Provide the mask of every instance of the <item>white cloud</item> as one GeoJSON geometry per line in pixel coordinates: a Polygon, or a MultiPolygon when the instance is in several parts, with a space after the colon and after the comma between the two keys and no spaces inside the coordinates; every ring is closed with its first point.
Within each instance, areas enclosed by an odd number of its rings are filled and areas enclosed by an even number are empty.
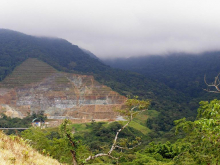
{"type": "Polygon", "coordinates": [[[210,50],[219,50],[220,34],[219,9],[220,1],[212,0],[159,0],[63,0],[49,0],[45,1],[41,0],[0,0],[0,27],[19,31],[33,35],[38,35],[53,36],[63,38],[73,43],[91,51],[99,57],[113,56],[127,56],[149,54],[161,54],[172,51],[191,52],[195,53],[210,50]]]}

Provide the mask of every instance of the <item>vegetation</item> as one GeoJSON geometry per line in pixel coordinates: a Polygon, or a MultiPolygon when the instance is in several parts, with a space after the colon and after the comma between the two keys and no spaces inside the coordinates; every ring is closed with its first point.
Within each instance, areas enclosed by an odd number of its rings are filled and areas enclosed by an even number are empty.
{"type": "Polygon", "coordinates": [[[198,110],[198,115],[196,121],[188,121],[184,118],[175,121],[176,127],[176,134],[180,133],[185,133],[183,138],[178,139],[175,143],[171,143],[168,141],[164,143],[158,143],[152,142],[148,144],[145,148],[136,152],[133,156],[133,160],[128,163],[123,164],[158,164],[193,165],[199,164],[210,165],[214,165],[219,164],[219,160],[220,138],[219,124],[220,120],[220,100],[213,100],[209,102],[205,101],[200,102],[200,106],[198,110]]]}
{"type": "MultiPolygon", "coordinates": [[[[44,121],[46,118],[43,113],[44,112],[42,112],[38,114],[34,113],[33,114],[26,117],[22,119],[18,118],[13,118],[9,117],[4,114],[1,114],[0,121],[0,128],[27,128],[32,126],[31,123],[32,125],[32,120],[36,118],[40,119],[44,121]]],[[[21,134],[19,133],[23,130],[5,130],[5,133],[8,134],[21,134]]]]}
{"type": "Polygon", "coordinates": [[[57,160],[53,159],[50,157],[45,153],[40,154],[40,153],[36,151],[32,148],[30,146],[28,143],[28,141],[13,135],[9,136],[7,136],[2,132],[0,132],[0,160],[1,164],[10,165],[12,164],[17,165],[28,165],[32,164],[45,165],[60,165],[60,164],[57,160]]]}
{"type": "Polygon", "coordinates": [[[200,107],[198,110],[198,114],[197,118],[194,122],[190,121],[186,121],[186,119],[185,118],[175,121],[176,127],[176,131],[177,133],[180,129],[182,130],[186,133],[186,137],[181,141],[188,144],[188,148],[185,149],[176,159],[176,161],[185,161],[185,159],[191,159],[198,164],[219,164],[220,158],[219,151],[220,153],[220,125],[219,127],[220,119],[220,100],[212,100],[211,102],[205,101],[200,102],[200,107]]]}
{"type": "MultiPolygon", "coordinates": [[[[219,160],[219,151],[220,145],[219,141],[220,135],[219,129],[220,100],[206,101],[202,101],[198,110],[198,115],[196,121],[190,121],[185,118],[175,121],[176,127],[176,133],[178,133],[178,138],[169,139],[172,140],[172,142],[162,142],[161,139],[155,139],[157,143],[153,142],[149,143],[153,139],[149,137],[152,132],[144,134],[133,127],[129,127],[128,124],[133,119],[133,115],[137,115],[136,117],[141,118],[135,108],[131,108],[138,104],[143,103],[137,100],[130,99],[127,103],[127,108],[120,111],[123,114],[131,117],[131,113],[129,110],[133,109],[133,113],[132,118],[128,118],[128,121],[119,123],[115,122],[111,123],[94,122],[85,124],[69,124],[66,120],[59,128],[46,128],[48,129],[32,128],[22,132],[22,137],[28,141],[30,145],[43,154],[49,155],[63,163],[71,164],[73,161],[73,154],[77,163],[82,164],[88,162],[90,164],[98,163],[105,164],[109,163],[132,164],[163,164],[167,165],[176,164],[218,164],[219,160]],[[116,160],[103,157],[101,157],[101,153],[105,156],[112,158],[116,158],[116,160]],[[139,145],[141,136],[142,145],[139,145]],[[75,133],[72,134],[73,128],[75,133]],[[111,141],[115,139],[113,143],[111,141]],[[111,148],[109,152],[109,147],[111,148]]],[[[0,119],[12,122],[13,119],[4,116],[0,119]]],[[[148,102],[142,102],[145,104],[139,108],[143,108],[149,104],[148,102]]],[[[154,116],[156,112],[150,111],[154,116]]],[[[173,137],[175,135],[169,135],[169,138],[173,137]]],[[[12,135],[11,137],[17,138],[16,136],[12,135]]]]}
{"type": "Polygon", "coordinates": [[[107,153],[99,153],[93,156],[91,155],[86,159],[86,163],[87,162],[96,158],[105,156],[109,157],[118,161],[120,157],[116,157],[112,155],[113,151],[117,149],[124,150],[128,149],[132,149],[138,145],[142,144],[140,142],[141,138],[140,137],[136,137],[135,140],[129,141],[129,139],[122,139],[120,143],[118,141],[119,135],[131,122],[136,115],[142,112],[146,111],[150,103],[148,102],[150,101],[143,101],[137,100],[137,96],[135,99],[128,99],[125,104],[125,107],[121,110],[117,110],[121,113],[120,114],[127,118],[127,121],[125,125],[117,130],[116,134],[114,138],[113,143],[110,149],[107,153]]]}
{"type": "MultiPolygon", "coordinates": [[[[159,56],[150,56],[136,57],[107,60],[102,60],[107,64],[115,68],[119,68],[121,69],[128,70],[139,73],[149,78],[157,81],[163,83],[171,88],[181,92],[188,97],[193,98],[200,97],[206,95],[211,96],[201,89],[206,88],[206,84],[204,82],[204,75],[206,75],[207,82],[212,82],[214,77],[219,74],[220,68],[218,62],[220,59],[220,52],[216,51],[217,52],[206,52],[198,55],[179,53],[174,54],[159,56]]],[[[218,97],[217,94],[213,96],[218,97]]]]}
{"type": "MultiPolygon", "coordinates": [[[[218,94],[206,92],[206,91],[202,89],[207,89],[207,85],[208,83],[210,86],[215,76],[219,74],[220,67],[218,63],[220,59],[220,52],[207,52],[200,54],[196,55],[180,53],[173,54],[160,56],[147,56],[116,59],[109,59],[103,60],[105,63],[115,68],[127,70],[135,72],[145,76],[145,77],[149,79],[156,80],[158,84],[162,84],[176,92],[177,95],[167,96],[160,92],[156,94],[158,98],[152,100],[152,108],[160,112],[160,114],[156,117],[151,119],[147,121],[147,126],[152,129],[156,132],[161,131],[166,131],[170,130],[174,126],[172,121],[185,117],[189,120],[194,120],[196,117],[196,110],[199,105],[199,102],[203,100],[207,100],[209,101],[216,98],[220,100],[220,95],[218,94]],[[206,79],[207,84],[204,82],[204,77],[206,73],[206,79]],[[161,96],[165,99],[160,99],[161,96]],[[168,99],[168,104],[163,102],[167,102],[168,99]],[[174,100],[172,99],[177,98],[174,100]]],[[[215,91],[214,87],[209,87],[209,90],[215,91]]],[[[158,89],[165,91],[161,85],[158,89]]],[[[170,93],[167,90],[166,93],[170,93]]]]}
{"type": "Polygon", "coordinates": [[[64,140],[67,141],[68,145],[69,143],[67,150],[69,150],[71,153],[72,157],[72,161],[74,165],[75,165],[79,164],[77,162],[77,158],[78,154],[77,153],[77,149],[79,148],[78,144],[79,142],[75,140],[73,133],[72,134],[70,127],[69,129],[68,124],[70,124],[72,123],[68,120],[64,120],[64,121],[60,126],[60,128],[61,134],[64,140]]]}
{"type": "MultiPolygon", "coordinates": [[[[126,107],[119,112],[123,114],[128,117],[128,121],[123,125],[116,123],[107,124],[103,123],[98,123],[94,122],[85,126],[89,129],[83,129],[78,127],[79,132],[75,130],[74,134],[72,133],[73,127],[68,120],[64,120],[59,129],[60,130],[50,128],[46,129],[32,128],[21,133],[23,138],[31,140],[30,144],[35,148],[41,152],[45,151],[54,158],[58,159],[61,162],[77,164],[80,163],[85,163],[92,160],[96,158],[98,159],[91,162],[99,162],[106,161],[106,158],[98,158],[104,156],[117,159],[116,156],[123,155],[119,152],[116,152],[116,149],[120,151],[134,147],[139,144],[141,139],[138,135],[143,136],[142,133],[135,130],[128,126],[135,116],[142,111],[145,111],[149,104],[149,101],[142,101],[135,99],[129,99],[126,104],[126,107]],[[93,152],[92,156],[90,152],[93,152]],[[106,154],[106,150],[108,150],[106,154]]],[[[107,159],[107,162],[111,162],[111,161],[107,159]]]]}
{"type": "Polygon", "coordinates": [[[45,152],[62,162],[72,164],[72,159],[71,150],[74,150],[76,155],[76,159],[79,164],[87,163],[92,164],[98,163],[102,164],[112,163],[112,164],[116,163],[128,165],[129,164],[135,164],[139,165],[144,164],[158,164],[173,165],[179,164],[185,165],[206,164],[215,165],[219,163],[219,152],[220,144],[219,140],[220,136],[219,128],[220,100],[214,100],[210,102],[204,101],[200,102],[200,106],[198,110],[198,115],[196,121],[189,121],[184,118],[175,121],[177,138],[169,139],[173,141],[160,142],[162,140],[154,139],[158,142],[150,142],[149,134],[145,135],[129,126],[125,127],[127,125],[122,125],[116,122],[110,124],[104,123],[98,123],[94,122],[81,125],[78,124],[68,125],[66,121],[61,127],[65,131],[62,127],[66,125],[71,132],[73,126],[75,126],[75,133],[69,132],[70,133],[60,132],[56,128],[42,129],[34,128],[27,130],[22,133],[23,138],[31,140],[30,144],[35,148],[41,152],[45,152]],[[109,156],[108,157],[110,146],[110,152],[113,146],[113,149],[109,156]],[[68,134],[71,136],[71,141],[67,136],[68,134]],[[141,145],[135,145],[140,143],[140,138],[141,136],[141,145]],[[71,142],[74,142],[75,146],[72,146],[71,142]],[[120,132],[121,128],[125,129],[120,132]],[[112,143],[113,139],[117,140],[112,143]]]}

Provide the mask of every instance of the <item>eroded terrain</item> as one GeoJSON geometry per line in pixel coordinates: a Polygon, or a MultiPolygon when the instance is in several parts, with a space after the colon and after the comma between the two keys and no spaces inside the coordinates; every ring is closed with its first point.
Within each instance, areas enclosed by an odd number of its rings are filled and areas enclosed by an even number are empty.
{"type": "Polygon", "coordinates": [[[42,111],[47,115],[48,119],[61,119],[68,118],[73,120],[76,122],[84,122],[94,120],[114,120],[118,114],[113,109],[120,108],[127,98],[120,95],[116,92],[112,91],[109,87],[103,85],[94,80],[93,76],[82,75],[69,73],[58,72],[48,65],[36,59],[29,59],[15,69],[13,73],[0,84],[0,111],[11,117],[17,117],[21,118],[30,114],[42,111]]]}

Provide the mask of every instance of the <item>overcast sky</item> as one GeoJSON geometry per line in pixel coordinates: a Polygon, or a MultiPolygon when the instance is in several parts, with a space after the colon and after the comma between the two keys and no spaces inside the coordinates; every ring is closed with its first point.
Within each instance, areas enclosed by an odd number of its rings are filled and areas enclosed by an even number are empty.
{"type": "Polygon", "coordinates": [[[47,36],[63,38],[74,44],[91,51],[98,57],[125,57],[141,55],[158,54],[165,54],[171,52],[185,52],[196,53],[213,50],[220,50],[220,0],[0,0],[0,28],[5,28],[22,32],[30,35],[47,36]]]}

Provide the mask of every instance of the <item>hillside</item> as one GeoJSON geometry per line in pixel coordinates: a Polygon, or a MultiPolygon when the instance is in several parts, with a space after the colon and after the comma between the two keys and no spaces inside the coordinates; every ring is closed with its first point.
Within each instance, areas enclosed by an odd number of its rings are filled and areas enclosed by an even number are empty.
{"type": "Polygon", "coordinates": [[[150,99],[152,104],[150,108],[159,111],[162,118],[158,124],[159,130],[169,130],[173,125],[173,120],[181,118],[182,116],[191,117],[195,117],[197,107],[190,103],[190,100],[180,91],[172,89],[160,81],[158,81],[150,77],[147,77],[137,73],[117,69],[113,69],[98,60],[91,57],[80,49],[78,46],[74,45],[63,39],[39,37],[36,37],[13,31],[4,29],[0,29],[0,79],[2,80],[10,74],[11,74],[13,70],[23,62],[29,58],[35,58],[48,64],[59,71],[77,74],[92,75],[96,81],[111,88],[113,90],[124,96],[129,96],[137,95],[143,99],[150,99]]]}
{"type": "MultiPolygon", "coordinates": [[[[196,55],[188,54],[173,54],[165,56],[152,56],[132,57],[128,58],[108,59],[103,59],[104,62],[112,67],[120,69],[132,71],[140,74],[148,78],[153,80],[164,84],[169,87],[173,91],[178,91],[179,97],[185,98],[185,100],[178,101],[186,108],[184,110],[180,107],[181,115],[184,116],[194,116],[199,105],[198,104],[200,101],[205,100],[220,99],[220,95],[216,93],[210,93],[202,89],[208,88],[204,82],[204,76],[206,73],[207,82],[210,83],[214,82],[214,78],[220,71],[220,67],[219,63],[220,59],[220,52],[208,52],[200,54],[196,55]],[[189,107],[190,111],[190,114],[183,114],[189,107]]],[[[166,106],[163,106],[164,109],[159,111],[161,112],[157,118],[149,119],[147,124],[149,128],[156,130],[167,129],[162,126],[164,122],[169,123],[167,115],[172,115],[171,120],[177,116],[169,112],[177,113],[171,109],[173,109],[172,105],[166,106]],[[169,107],[170,110],[166,109],[165,107],[169,107]]],[[[175,107],[179,106],[176,103],[175,107]]],[[[160,88],[162,91],[164,90],[160,88]]]]}
{"type": "Polygon", "coordinates": [[[6,136],[4,133],[0,132],[0,157],[0,161],[2,165],[12,165],[10,164],[19,165],[28,165],[32,164],[43,165],[62,165],[58,161],[48,156],[44,156],[32,148],[30,146],[26,141],[21,138],[12,135],[10,136],[6,136]]]}
{"type": "Polygon", "coordinates": [[[171,88],[182,92],[189,97],[199,97],[207,93],[203,91],[203,88],[206,88],[206,84],[204,82],[204,76],[206,73],[208,82],[213,82],[214,78],[220,71],[220,67],[219,63],[220,59],[220,52],[206,52],[204,53],[195,55],[191,54],[172,54],[164,56],[146,56],[125,58],[111,59],[103,59],[104,63],[116,68],[132,71],[139,73],[149,78],[156,80],[165,84],[171,88]]]}
{"type": "Polygon", "coordinates": [[[155,97],[154,94],[150,94],[151,90],[154,90],[157,94],[159,91],[157,86],[161,86],[166,90],[170,90],[161,83],[148,79],[143,76],[133,73],[120,70],[115,70],[104,64],[98,60],[91,57],[79,48],[78,46],[74,45],[63,39],[51,38],[36,37],[9,30],[0,29],[0,79],[3,79],[14,70],[15,67],[19,65],[24,61],[29,58],[36,58],[47,63],[56,69],[60,71],[94,75],[96,80],[110,87],[115,90],[121,94],[126,95],[138,95],[142,97],[151,99],[155,97]]]}
{"type": "Polygon", "coordinates": [[[40,37],[36,37],[13,31],[4,29],[0,29],[0,55],[1,53],[0,62],[0,74],[2,79],[15,68],[15,67],[28,58],[32,57],[33,58],[37,58],[48,63],[49,64],[59,70],[68,71],[75,71],[86,73],[90,73],[101,70],[105,70],[105,69],[110,67],[108,67],[97,60],[91,57],[87,54],[82,51],[78,46],[74,45],[63,39],[53,38],[40,37]]]}

